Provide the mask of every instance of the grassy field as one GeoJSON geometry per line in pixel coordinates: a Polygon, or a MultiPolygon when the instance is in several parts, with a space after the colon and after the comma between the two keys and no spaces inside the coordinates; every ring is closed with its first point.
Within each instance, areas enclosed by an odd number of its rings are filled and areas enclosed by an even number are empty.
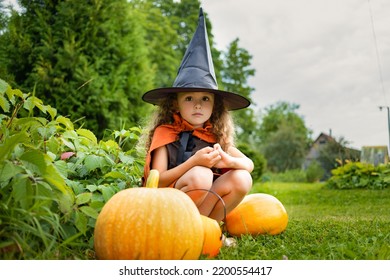
{"type": "Polygon", "coordinates": [[[357,189],[353,190],[334,190],[325,188],[322,184],[280,183],[258,183],[253,186],[252,192],[268,193],[278,198],[284,204],[289,216],[289,223],[286,231],[279,235],[273,236],[266,236],[262,235],[257,237],[245,236],[237,239],[237,246],[233,248],[223,248],[216,259],[227,260],[231,259],[238,260],[263,259],[272,260],[288,259],[299,260],[349,260],[353,259],[362,260],[390,260],[390,189],[376,190],[357,189]]]}

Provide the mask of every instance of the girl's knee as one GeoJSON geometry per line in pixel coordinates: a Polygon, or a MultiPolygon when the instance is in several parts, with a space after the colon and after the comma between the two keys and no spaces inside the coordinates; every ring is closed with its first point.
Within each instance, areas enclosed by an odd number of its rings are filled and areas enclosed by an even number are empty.
{"type": "Polygon", "coordinates": [[[232,184],[232,189],[235,193],[244,195],[248,193],[250,190],[252,186],[253,181],[251,176],[249,172],[245,170],[232,170],[231,178],[228,178],[231,180],[232,184]]]}
{"type": "Polygon", "coordinates": [[[200,166],[196,166],[191,169],[192,173],[190,178],[191,184],[192,185],[196,188],[210,188],[212,184],[213,175],[212,171],[208,168],[200,166]]]}
{"type": "Polygon", "coordinates": [[[213,174],[211,170],[208,168],[200,166],[196,166],[191,169],[180,179],[179,178],[181,184],[185,186],[187,190],[204,189],[210,189],[212,185],[213,174]]]}
{"type": "Polygon", "coordinates": [[[198,166],[189,170],[183,177],[178,188],[187,194],[194,202],[198,206],[201,204],[207,195],[212,185],[213,174],[211,170],[204,167],[198,166]]]}

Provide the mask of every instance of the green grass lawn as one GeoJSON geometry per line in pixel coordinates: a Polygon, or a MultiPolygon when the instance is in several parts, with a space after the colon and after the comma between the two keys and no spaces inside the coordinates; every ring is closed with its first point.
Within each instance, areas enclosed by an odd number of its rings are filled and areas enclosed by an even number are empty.
{"type": "Polygon", "coordinates": [[[325,188],[323,184],[284,183],[256,183],[252,189],[253,193],[258,192],[271,194],[280,200],[287,210],[289,217],[289,223],[285,232],[279,235],[273,236],[262,235],[254,237],[248,236],[243,236],[237,239],[237,246],[233,248],[223,248],[217,258],[224,260],[232,259],[239,260],[259,259],[276,260],[282,259],[305,260],[342,260],[349,259],[369,260],[373,259],[390,260],[390,189],[378,190],[355,189],[351,190],[335,190],[325,188]]]}

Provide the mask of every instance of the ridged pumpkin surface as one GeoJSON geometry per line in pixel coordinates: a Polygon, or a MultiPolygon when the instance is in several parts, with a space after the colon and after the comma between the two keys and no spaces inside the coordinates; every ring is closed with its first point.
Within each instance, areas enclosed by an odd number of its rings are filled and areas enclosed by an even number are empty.
{"type": "Polygon", "coordinates": [[[220,227],[217,221],[208,217],[201,215],[204,231],[204,240],[202,254],[207,256],[209,257],[213,257],[217,256],[222,246],[222,232],[220,227]]]}
{"type": "Polygon", "coordinates": [[[258,193],[256,194],[251,194],[246,196],[240,204],[227,215],[226,222],[227,231],[232,235],[237,236],[244,234],[249,234],[253,235],[264,234],[276,235],[282,232],[286,229],[288,222],[288,215],[282,203],[275,197],[268,194],[258,193]]]}
{"type": "Polygon", "coordinates": [[[203,239],[203,226],[199,212],[192,200],[185,194],[179,190],[168,188],[161,189],[153,188],[134,188],[124,190],[117,193],[106,203],[98,217],[95,228],[94,237],[94,245],[97,257],[101,259],[137,259],[141,260],[154,259],[198,259],[202,251],[203,239]]]}

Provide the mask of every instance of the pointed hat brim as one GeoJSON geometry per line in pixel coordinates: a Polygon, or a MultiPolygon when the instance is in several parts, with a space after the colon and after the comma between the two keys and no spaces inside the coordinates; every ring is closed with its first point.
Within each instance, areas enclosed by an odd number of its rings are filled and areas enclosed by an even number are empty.
{"type": "Polygon", "coordinates": [[[146,102],[150,103],[154,105],[160,105],[161,101],[170,95],[182,92],[207,92],[215,94],[221,96],[227,110],[236,110],[246,108],[251,104],[249,100],[242,96],[231,92],[214,89],[207,88],[185,87],[173,87],[169,88],[159,88],[151,90],[147,92],[142,96],[142,100],[146,102]]]}

